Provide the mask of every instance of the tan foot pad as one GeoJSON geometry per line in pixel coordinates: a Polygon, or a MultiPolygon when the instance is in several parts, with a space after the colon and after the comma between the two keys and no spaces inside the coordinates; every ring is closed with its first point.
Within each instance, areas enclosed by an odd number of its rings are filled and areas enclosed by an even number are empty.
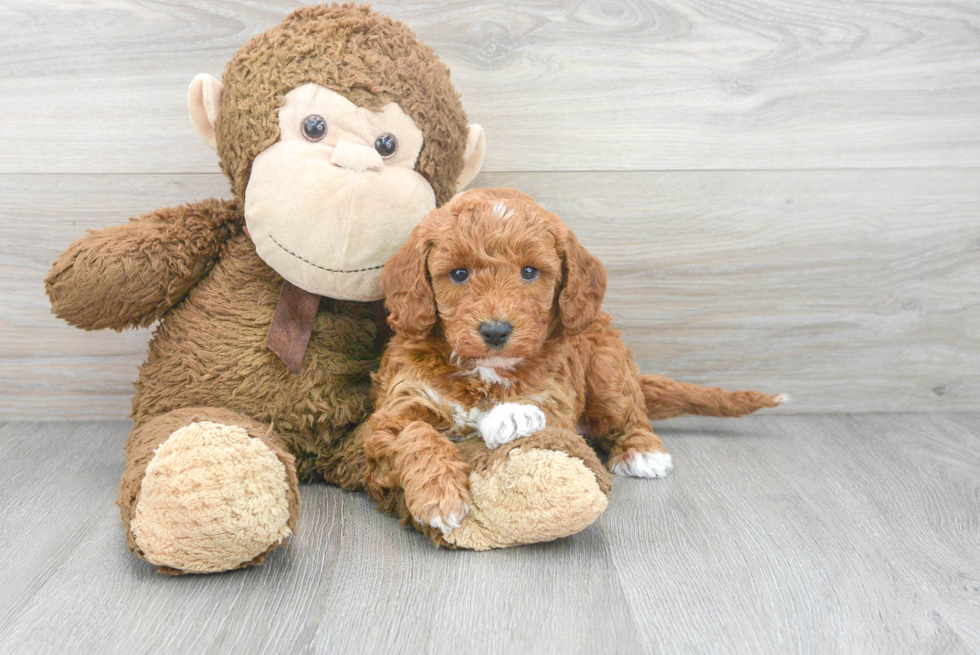
{"type": "Polygon", "coordinates": [[[250,437],[244,428],[203,421],[190,424],[173,432],[157,449],[146,469],[131,529],[143,557],[156,565],[187,572],[201,573],[231,570],[254,559],[290,535],[287,476],[285,466],[261,440],[250,437]]]}
{"type": "Polygon", "coordinates": [[[594,474],[578,459],[559,451],[539,449],[514,449],[497,469],[485,477],[475,471],[470,477],[471,510],[459,527],[444,537],[447,542],[462,548],[482,550],[549,541],[579,532],[596,520],[606,507],[608,500],[599,487],[594,474]]]}

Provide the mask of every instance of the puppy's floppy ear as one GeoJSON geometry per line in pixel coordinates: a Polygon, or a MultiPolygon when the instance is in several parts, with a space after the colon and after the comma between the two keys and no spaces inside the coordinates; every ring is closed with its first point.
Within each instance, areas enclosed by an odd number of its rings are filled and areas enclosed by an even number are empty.
{"type": "Polygon", "coordinates": [[[396,333],[417,337],[423,337],[433,329],[437,320],[437,313],[434,293],[429,276],[427,265],[428,254],[432,244],[427,226],[424,222],[414,228],[407,242],[383,268],[380,277],[381,284],[386,296],[386,306],[389,312],[388,323],[396,333]]]}
{"type": "Polygon", "coordinates": [[[581,333],[596,321],[601,307],[606,287],[606,271],[600,260],[589,253],[578,241],[568,228],[563,225],[558,238],[559,252],[563,261],[563,283],[558,299],[559,317],[565,334],[570,336],[581,333]]]}

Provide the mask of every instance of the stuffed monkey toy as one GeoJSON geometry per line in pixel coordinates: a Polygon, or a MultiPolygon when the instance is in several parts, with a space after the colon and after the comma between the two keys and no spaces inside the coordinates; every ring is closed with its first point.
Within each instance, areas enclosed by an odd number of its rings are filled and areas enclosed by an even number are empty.
{"type": "MultiPolygon", "coordinates": [[[[299,480],[321,480],[354,490],[365,487],[365,455],[354,429],[370,415],[370,375],[377,369],[384,334],[380,270],[429,211],[446,202],[480,171],[486,145],[481,128],[468,122],[446,67],[405,25],[363,7],[347,4],[304,7],[247,43],[228,63],[221,81],[204,74],[194,79],[187,93],[191,122],[204,141],[216,149],[234,195],[228,200],[210,199],[151,211],[127,223],[91,233],[72,244],[55,262],[45,282],[55,314],[85,330],[157,326],[138,376],[119,503],[129,549],[167,573],[224,571],[257,564],[294,532],[299,512],[299,480]]],[[[544,443],[532,452],[515,452],[508,466],[492,468],[487,452],[470,452],[473,479],[496,493],[486,495],[482,509],[481,542],[501,546],[560,538],[590,524],[605,507],[608,488],[576,454],[544,443]],[[510,507],[521,507],[523,520],[515,523],[510,507]]],[[[475,547],[462,536],[452,546],[475,547]]]]}

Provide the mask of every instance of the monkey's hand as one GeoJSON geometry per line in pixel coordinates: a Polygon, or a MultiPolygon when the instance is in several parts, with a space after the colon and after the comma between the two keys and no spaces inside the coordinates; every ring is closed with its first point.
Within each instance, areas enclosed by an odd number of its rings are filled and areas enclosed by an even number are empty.
{"type": "Polygon", "coordinates": [[[74,242],[55,262],[44,282],[54,313],[71,324],[87,330],[108,328],[145,327],[157,320],[184,297],[211,268],[216,261],[222,244],[241,229],[242,218],[233,201],[210,200],[160,209],[143,215],[125,224],[93,232],[74,242]]]}

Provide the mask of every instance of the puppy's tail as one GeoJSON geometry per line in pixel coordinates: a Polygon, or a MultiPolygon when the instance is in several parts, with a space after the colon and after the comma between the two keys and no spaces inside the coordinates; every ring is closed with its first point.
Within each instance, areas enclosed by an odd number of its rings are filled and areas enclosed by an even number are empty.
{"type": "Polygon", "coordinates": [[[752,390],[726,391],[716,387],[709,387],[675,381],[660,375],[650,374],[642,377],[642,386],[649,418],[653,420],[660,420],[684,414],[693,414],[718,417],[738,417],[750,414],[762,408],[776,407],[787,399],[783,394],[772,396],[752,390]]]}

